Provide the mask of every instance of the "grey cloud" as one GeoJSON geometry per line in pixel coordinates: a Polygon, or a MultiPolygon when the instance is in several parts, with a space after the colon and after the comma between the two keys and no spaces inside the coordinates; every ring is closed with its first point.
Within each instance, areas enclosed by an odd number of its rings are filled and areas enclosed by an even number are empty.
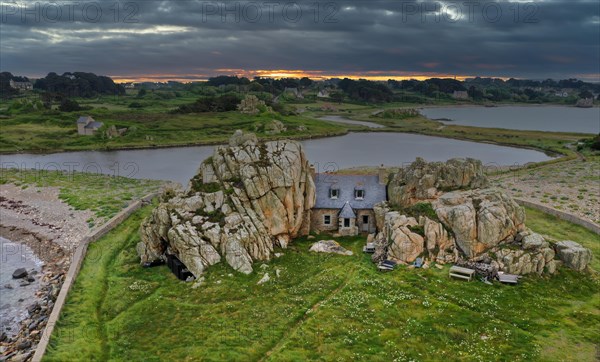
{"type": "MultiPolygon", "coordinates": [[[[528,5],[523,3],[479,1],[473,18],[469,21],[465,1],[420,2],[376,1],[320,1],[320,11],[315,22],[314,1],[298,2],[302,7],[302,17],[295,23],[278,11],[271,20],[263,1],[228,2],[230,10],[237,3],[242,10],[250,4],[262,6],[263,14],[259,21],[251,21],[241,13],[239,23],[231,13],[223,23],[219,14],[206,16],[206,11],[222,8],[223,3],[196,1],[156,1],[120,2],[119,22],[114,19],[115,2],[82,2],[101,6],[103,16],[94,23],[76,16],[55,22],[29,20],[23,23],[18,15],[4,14],[0,26],[0,57],[2,70],[17,74],[42,75],[50,71],[59,72],[81,70],[124,77],[132,74],[207,75],[219,73],[216,69],[300,69],[341,74],[348,72],[379,72],[438,73],[442,74],[564,78],[581,74],[599,74],[600,6],[597,1],[539,1],[528,5]],[[461,7],[464,18],[453,22],[441,15],[437,22],[434,11],[436,2],[461,7]],[[486,7],[491,10],[502,8],[502,16],[493,23],[494,12],[486,18],[479,10],[486,7]],[[130,22],[123,22],[126,4],[136,11],[130,22]],[[332,17],[324,19],[333,8],[325,8],[328,4],[336,7],[332,17]],[[513,17],[518,6],[519,21],[513,17]],[[425,10],[414,12],[416,5],[425,10]]],[[[279,9],[292,2],[279,1],[279,9]]]]}

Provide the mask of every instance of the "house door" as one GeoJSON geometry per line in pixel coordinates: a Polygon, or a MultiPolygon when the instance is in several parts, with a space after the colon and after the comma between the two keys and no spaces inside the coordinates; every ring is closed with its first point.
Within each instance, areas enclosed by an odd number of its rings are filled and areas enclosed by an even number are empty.
{"type": "Polygon", "coordinates": [[[369,216],[367,215],[363,215],[362,218],[362,231],[367,232],[369,232],[369,216]]]}

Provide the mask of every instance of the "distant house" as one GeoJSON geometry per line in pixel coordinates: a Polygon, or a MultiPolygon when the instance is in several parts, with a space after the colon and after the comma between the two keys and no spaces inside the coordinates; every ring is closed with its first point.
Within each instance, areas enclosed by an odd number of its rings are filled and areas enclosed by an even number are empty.
{"type": "Polygon", "coordinates": [[[371,233],[376,231],[375,215],[373,209],[375,204],[387,200],[386,185],[386,170],[381,168],[378,175],[343,175],[323,173],[314,175],[316,190],[316,203],[311,214],[311,230],[337,232],[342,235],[356,235],[362,232],[371,233]]]}
{"type": "Polygon", "coordinates": [[[14,89],[23,90],[32,90],[33,88],[33,84],[30,82],[18,82],[11,80],[9,82],[10,87],[14,89]]]}
{"type": "Polygon", "coordinates": [[[457,91],[455,90],[452,95],[452,98],[455,99],[462,100],[466,100],[469,98],[468,93],[467,91],[457,91]]]}
{"type": "Polygon", "coordinates": [[[95,121],[92,117],[88,116],[81,116],[77,121],[77,127],[79,135],[94,135],[97,130],[103,126],[103,123],[95,121]]]}
{"type": "Polygon", "coordinates": [[[293,94],[296,98],[302,99],[304,98],[302,93],[297,89],[299,88],[291,87],[286,87],[283,93],[289,93],[293,94]]]}
{"type": "Polygon", "coordinates": [[[320,98],[329,98],[330,95],[328,91],[326,90],[321,90],[317,93],[317,97],[320,98]]]}

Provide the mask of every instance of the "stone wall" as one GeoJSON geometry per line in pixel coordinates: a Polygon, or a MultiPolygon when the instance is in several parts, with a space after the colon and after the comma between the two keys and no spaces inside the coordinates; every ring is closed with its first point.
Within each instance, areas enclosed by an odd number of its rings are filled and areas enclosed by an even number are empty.
{"type": "Polygon", "coordinates": [[[146,203],[149,203],[152,199],[160,194],[159,192],[146,195],[141,199],[135,201],[104,224],[92,230],[79,244],[73,255],[70,266],[47,323],[32,360],[37,362],[42,360],[54,328],[59,318],[63,307],[67,299],[68,294],[79,272],[88,248],[89,243],[97,241],[122,222],[146,203]]]}
{"type": "Polygon", "coordinates": [[[311,213],[311,225],[310,229],[314,231],[322,232],[327,231],[336,231],[338,228],[338,218],[337,216],[340,210],[336,209],[313,209],[311,213]],[[327,225],[323,224],[323,219],[324,215],[331,215],[331,224],[327,225]]]}

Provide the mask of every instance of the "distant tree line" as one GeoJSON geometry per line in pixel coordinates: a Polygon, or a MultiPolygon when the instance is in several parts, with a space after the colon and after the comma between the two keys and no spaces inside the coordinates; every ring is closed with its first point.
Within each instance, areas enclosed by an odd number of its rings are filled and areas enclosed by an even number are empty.
{"type": "Polygon", "coordinates": [[[226,94],[219,96],[212,96],[199,98],[196,102],[189,104],[182,105],[173,111],[173,113],[192,113],[215,112],[224,112],[236,110],[237,106],[241,101],[241,97],[235,94],[226,94]]]}
{"type": "Polygon", "coordinates": [[[106,76],[101,76],[91,73],[81,72],[65,73],[61,75],[51,72],[46,77],[38,79],[34,84],[34,89],[40,90],[51,93],[62,95],[66,97],[79,97],[88,98],[100,95],[124,95],[125,91],[124,87],[115,83],[112,79],[106,76]]]}
{"type": "Polygon", "coordinates": [[[259,92],[263,91],[273,94],[278,94],[282,92],[287,88],[309,88],[314,83],[309,77],[297,78],[283,78],[277,79],[261,77],[255,77],[251,80],[245,77],[220,75],[220,76],[209,78],[206,84],[215,87],[232,85],[237,86],[245,86],[248,91],[259,92]]]}
{"type": "Polygon", "coordinates": [[[354,100],[376,103],[389,102],[393,100],[394,96],[392,90],[384,84],[382,83],[365,80],[353,80],[345,78],[338,83],[338,88],[342,90],[348,97],[354,100]]]}

